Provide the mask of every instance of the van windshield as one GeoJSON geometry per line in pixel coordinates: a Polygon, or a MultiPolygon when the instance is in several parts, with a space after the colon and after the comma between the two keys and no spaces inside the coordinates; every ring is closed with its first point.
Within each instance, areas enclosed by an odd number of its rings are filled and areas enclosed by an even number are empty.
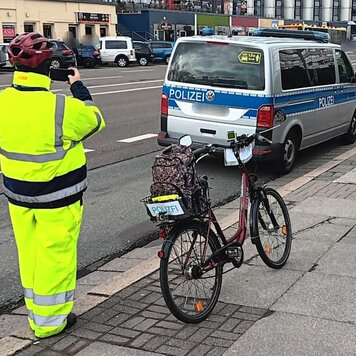
{"type": "Polygon", "coordinates": [[[234,88],[252,90],[264,90],[265,86],[264,61],[263,51],[259,49],[234,45],[225,43],[209,42],[183,42],[178,44],[172,59],[168,75],[168,80],[173,81],[186,83],[207,85],[228,88],[234,88]]]}

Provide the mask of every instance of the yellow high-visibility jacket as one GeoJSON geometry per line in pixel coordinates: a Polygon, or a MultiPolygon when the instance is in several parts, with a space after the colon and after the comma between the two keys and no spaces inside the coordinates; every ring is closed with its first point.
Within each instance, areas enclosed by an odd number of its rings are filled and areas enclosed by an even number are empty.
{"type": "Polygon", "coordinates": [[[0,93],[0,165],[3,175],[4,193],[12,204],[33,208],[55,208],[68,205],[80,199],[83,191],[87,188],[86,165],[86,159],[82,141],[100,131],[105,127],[105,122],[99,110],[92,101],[82,101],[78,99],[50,92],[50,77],[40,74],[15,71],[12,87],[7,88],[0,93]]]}

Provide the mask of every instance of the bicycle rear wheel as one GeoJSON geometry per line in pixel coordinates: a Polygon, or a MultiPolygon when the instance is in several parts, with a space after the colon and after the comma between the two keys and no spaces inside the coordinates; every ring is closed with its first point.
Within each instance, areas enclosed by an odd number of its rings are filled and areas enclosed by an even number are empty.
{"type": "Polygon", "coordinates": [[[160,281],[162,293],[167,306],[173,315],[181,321],[188,323],[198,323],[206,319],[215,306],[218,300],[221,288],[222,280],[222,266],[218,266],[207,272],[202,274],[201,266],[204,260],[220,247],[219,241],[214,233],[210,231],[207,237],[207,224],[202,222],[192,221],[175,227],[169,234],[163,246],[164,256],[161,260],[160,267],[160,281]],[[204,248],[206,245],[206,252],[204,255],[204,248]]]}
{"type": "Polygon", "coordinates": [[[251,220],[252,218],[252,226],[251,236],[256,237],[256,247],[261,258],[268,267],[278,269],[284,266],[288,259],[290,253],[292,240],[292,229],[289,214],[285,202],[278,192],[272,188],[264,188],[265,198],[260,197],[253,202],[251,220]],[[271,220],[271,215],[268,211],[268,205],[275,219],[275,223],[271,220]]]}

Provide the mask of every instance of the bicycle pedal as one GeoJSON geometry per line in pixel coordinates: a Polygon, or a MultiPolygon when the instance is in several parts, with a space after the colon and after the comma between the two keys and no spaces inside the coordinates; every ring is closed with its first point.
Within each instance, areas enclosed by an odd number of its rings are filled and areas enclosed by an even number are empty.
{"type": "Polygon", "coordinates": [[[238,246],[230,246],[232,247],[228,247],[225,252],[228,258],[238,258],[240,256],[240,252],[239,251],[240,247],[238,246]]]}

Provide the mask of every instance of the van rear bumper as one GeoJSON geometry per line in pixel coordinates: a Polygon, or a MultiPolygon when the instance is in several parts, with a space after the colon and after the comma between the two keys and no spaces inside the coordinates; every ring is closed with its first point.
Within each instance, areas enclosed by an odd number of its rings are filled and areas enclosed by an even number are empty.
{"type": "MultiPolygon", "coordinates": [[[[282,148],[282,144],[274,144],[266,146],[255,146],[253,150],[253,159],[257,161],[262,161],[264,162],[277,160],[280,156],[280,153],[282,148]]],[[[179,140],[174,138],[169,137],[167,133],[160,131],[157,137],[157,141],[159,145],[164,147],[168,146],[172,144],[177,144],[179,140]]]]}

